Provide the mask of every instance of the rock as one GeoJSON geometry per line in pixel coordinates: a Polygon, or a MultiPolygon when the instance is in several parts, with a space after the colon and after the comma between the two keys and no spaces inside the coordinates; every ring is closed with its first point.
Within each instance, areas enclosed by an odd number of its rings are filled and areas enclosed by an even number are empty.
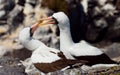
{"type": "Polygon", "coordinates": [[[118,0],[116,0],[115,7],[116,5],[117,10],[120,10],[120,1],[118,0]]]}
{"type": "Polygon", "coordinates": [[[2,46],[0,46],[0,58],[1,58],[6,54],[10,51],[6,48],[2,46]]]}
{"type": "Polygon", "coordinates": [[[118,74],[119,75],[120,73],[120,66],[115,66],[111,67],[106,67],[108,68],[104,67],[100,67],[95,69],[92,69],[88,71],[88,75],[117,75],[118,74]]]}
{"type": "Polygon", "coordinates": [[[113,16],[115,12],[117,12],[115,8],[112,4],[108,3],[104,5],[101,9],[103,12],[103,13],[107,14],[104,16],[113,16]]]}
{"type": "Polygon", "coordinates": [[[15,0],[4,0],[6,1],[5,4],[6,2],[5,9],[8,13],[9,12],[15,7],[15,0]]]}
{"type": "Polygon", "coordinates": [[[100,42],[104,40],[108,40],[108,38],[110,42],[112,38],[113,40],[113,36],[116,37],[120,37],[117,35],[119,32],[119,30],[116,31],[113,29],[115,25],[114,25],[116,18],[120,15],[115,16],[117,15],[113,15],[117,12],[114,5],[108,1],[107,0],[99,0],[100,2],[97,2],[100,3],[102,1],[103,1],[103,3],[99,5],[99,4],[93,4],[92,3],[93,7],[90,7],[88,13],[88,15],[91,17],[88,17],[88,27],[86,35],[87,40],[92,43],[96,43],[100,42]],[[105,3],[106,2],[108,3],[105,3]]]}
{"type": "Polygon", "coordinates": [[[9,27],[7,26],[0,26],[0,36],[1,36],[7,33],[9,27]]]}
{"type": "Polygon", "coordinates": [[[113,42],[115,42],[120,41],[119,39],[120,35],[119,32],[120,34],[120,18],[118,17],[111,17],[111,19],[115,19],[113,21],[109,20],[111,21],[109,24],[109,29],[107,31],[106,37],[104,38],[111,40],[113,42]]]}
{"type": "MultiPolygon", "coordinates": [[[[26,0],[27,3],[29,3],[33,6],[35,6],[39,0],[26,0]]],[[[39,3],[38,2],[38,4],[39,4],[39,3]]]]}
{"type": "Polygon", "coordinates": [[[25,59],[27,60],[21,61],[22,63],[25,67],[25,73],[27,73],[29,75],[41,75],[41,72],[36,69],[32,63],[30,59],[30,58],[25,59]]]}
{"type": "Polygon", "coordinates": [[[115,22],[114,25],[114,29],[116,30],[120,29],[120,17],[118,17],[115,22]]]}
{"type": "Polygon", "coordinates": [[[32,7],[33,6],[28,3],[26,3],[24,9],[23,13],[26,15],[28,15],[34,13],[34,8],[32,7]]]}
{"type": "Polygon", "coordinates": [[[16,29],[23,20],[24,19],[23,15],[24,17],[22,10],[23,12],[23,7],[19,5],[16,5],[14,9],[9,13],[7,21],[8,25],[10,25],[10,27],[9,32],[10,32],[16,29]]]}
{"type": "Polygon", "coordinates": [[[1,65],[0,70],[0,75],[26,75],[26,73],[24,71],[24,66],[20,63],[19,59],[16,59],[10,56],[7,56],[0,58],[0,67],[1,65]]]}
{"type": "Polygon", "coordinates": [[[1,19],[6,15],[6,11],[4,10],[0,10],[0,19],[1,19]]]}
{"type": "Polygon", "coordinates": [[[118,60],[115,60],[115,61],[120,62],[120,50],[119,50],[120,49],[120,44],[119,43],[114,43],[113,44],[105,48],[105,52],[110,58],[115,59],[117,58],[118,60]],[[119,58],[119,59],[118,59],[119,58]]]}
{"type": "Polygon", "coordinates": [[[103,29],[107,27],[108,25],[105,19],[106,18],[101,18],[98,20],[94,20],[94,22],[96,26],[97,27],[103,29]]]}
{"type": "Polygon", "coordinates": [[[37,5],[35,9],[35,15],[34,15],[36,20],[38,21],[39,20],[42,18],[47,17],[50,12],[51,11],[47,8],[40,8],[40,5],[37,5]]]}
{"type": "Polygon", "coordinates": [[[24,60],[29,57],[31,56],[32,52],[27,49],[23,47],[24,48],[13,50],[12,55],[14,58],[19,58],[20,60],[24,60]]]}
{"type": "Polygon", "coordinates": [[[24,6],[24,5],[26,1],[27,0],[18,0],[16,3],[22,6],[24,6]]]}
{"type": "Polygon", "coordinates": [[[27,16],[26,15],[24,22],[23,22],[25,26],[30,26],[36,22],[36,21],[33,16],[35,15],[32,14],[27,16]]]}
{"type": "Polygon", "coordinates": [[[98,4],[101,6],[104,6],[107,1],[108,0],[98,0],[98,4]]]}
{"type": "Polygon", "coordinates": [[[7,4],[7,0],[0,0],[0,19],[3,19],[6,15],[7,14],[5,8],[7,4]]]}

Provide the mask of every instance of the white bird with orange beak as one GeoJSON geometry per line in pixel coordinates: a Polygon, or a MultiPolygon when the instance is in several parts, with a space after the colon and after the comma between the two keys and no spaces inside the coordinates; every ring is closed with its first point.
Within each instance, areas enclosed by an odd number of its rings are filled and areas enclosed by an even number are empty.
{"type": "Polygon", "coordinates": [[[39,26],[40,24],[40,26],[48,23],[52,24],[54,22],[48,21],[52,18],[47,18],[49,19],[44,19],[44,22],[43,20],[38,23],[35,24],[30,27],[27,27],[22,30],[19,35],[19,40],[22,45],[29,50],[33,51],[31,56],[31,60],[35,67],[39,70],[45,73],[52,72],[63,69],[67,67],[71,66],[77,63],[82,63],[82,61],[78,60],[80,61],[66,59],[66,56],[59,50],[52,48],[46,46],[45,44],[38,40],[33,38],[32,37],[35,31],[39,26]]]}
{"type": "Polygon", "coordinates": [[[91,45],[86,42],[87,41],[82,40],[78,43],[74,43],[71,36],[70,27],[69,19],[66,14],[65,14],[62,12],[57,12],[59,13],[55,13],[50,17],[48,18],[54,19],[54,21],[58,26],[60,30],[60,50],[64,53],[68,60],[69,59],[73,59],[80,60],[89,61],[85,64],[87,65],[95,67],[99,67],[96,65],[99,64],[101,66],[115,66],[117,63],[109,58],[103,51],[100,51],[102,50],[98,48],[91,45]],[[69,54],[73,57],[71,57],[67,54],[69,54]]]}

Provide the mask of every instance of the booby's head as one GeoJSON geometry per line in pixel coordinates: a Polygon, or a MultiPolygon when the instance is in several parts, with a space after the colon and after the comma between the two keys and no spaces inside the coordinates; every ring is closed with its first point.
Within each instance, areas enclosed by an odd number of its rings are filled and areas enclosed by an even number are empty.
{"type": "MultiPolygon", "coordinates": [[[[63,12],[56,12],[58,13],[54,13],[52,16],[48,17],[48,19],[46,18],[48,20],[49,19],[49,22],[47,23],[46,24],[54,24],[59,26],[60,30],[65,30],[63,29],[69,28],[70,24],[69,23],[69,19],[65,13],[63,12]]],[[[45,25],[45,24],[44,24],[44,25],[45,25]]]]}
{"type": "Polygon", "coordinates": [[[58,25],[60,29],[64,29],[69,27],[70,26],[69,21],[69,19],[65,13],[61,12],[56,12],[58,13],[54,13],[52,16],[53,20],[54,18],[55,24],[57,24],[58,25]]]}
{"type": "MultiPolygon", "coordinates": [[[[30,50],[34,50],[40,46],[45,44],[43,44],[43,43],[38,40],[33,39],[32,37],[35,31],[39,26],[40,25],[44,24],[43,23],[40,24],[38,23],[35,24],[30,27],[27,27],[21,30],[19,34],[19,40],[22,45],[26,48],[30,50]]],[[[46,22],[44,22],[45,25],[46,22]]]]}
{"type": "Polygon", "coordinates": [[[34,25],[30,27],[27,27],[21,30],[19,36],[20,43],[21,42],[32,40],[31,39],[34,32],[37,28],[37,25],[34,25]]]}
{"type": "Polygon", "coordinates": [[[20,41],[25,42],[23,41],[31,40],[32,37],[36,29],[40,26],[48,24],[53,24],[52,20],[54,20],[50,18],[50,17],[48,18],[44,18],[40,20],[35,24],[29,27],[27,27],[22,30],[21,31],[19,35],[19,37],[20,41]]]}
{"type": "Polygon", "coordinates": [[[30,50],[33,50],[34,48],[34,47],[31,43],[33,39],[32,38],[33,35],[35,30],[36,30],[37,26],[38,25],[34,25],[30,27],[27,27],[21,30],[19,34],[19,42],[26,48],[30,50]]]}

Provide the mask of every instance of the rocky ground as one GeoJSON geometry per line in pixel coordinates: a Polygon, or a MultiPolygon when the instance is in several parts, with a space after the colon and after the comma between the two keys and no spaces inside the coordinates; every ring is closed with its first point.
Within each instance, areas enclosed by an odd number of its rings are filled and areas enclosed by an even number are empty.
{"type": "MultiPolygon", "coordinates": [[[[32,52],[23,47],[19,42],[18,38],[19,32],[21,29],[27,26],[29,26],[33,24],[38,20],[41,18],[51,14],[51,12],[55,11],[56,12],[55,10],[50,11],[52,10],[49,8],[42,8],[41,5],[41,0],[1,0],[0,3],[0,75],[41,75],[41,74],[32,64],[29,58],[30,58],[32,52]]],[[[101,8],[107,4],[102,3],[104,4],[100,5],[98,5],[92,10],[90,11],[95,11],[93,15],[90,16],[96,20],[92,21],[94,22],[94,26],[89,25],[86,35],[87,40],[92,41],[93,46],[94,45],[102,49],[109,57],[118,62],[120,61],[120,39],[119,41],[120,33],[120,17],[119,13],[116,13],[117,15],[118,16],[111,14],[113,10],[117,10],[115,9],[109,9],[109,14],[106,12],[105,13],[104,17],[102,17],[98,19],[94,18],[96,14],[101,13],[103,8],[101,8]],[[93,42],[98,37],[98,33],[99,33],[105,29],[108,28],[106,32],[108,32],[105,34],[107,35],[103,34],[105,36],[101,41],[94,43],[93,42]],[[113,20],[109,20],[109,18],[115,19],[113,20]],[[110,14],[112,16],[108,16],[110,14]],[[109,38],[108,36],[109,34],[109,38]]],[[[58,31],[57,26],[49,25],[51,26],[47,26],[39,28],[36,32],[34,36],[34,38],[38,39],[46,44],[47,46],[60,49],[59,48],[59,35],[58,31]]],[[[101,68],[93,69],[86,71],[82,71],[81,68],[68,69],[68,70],[63,71],[59,71],[48,74],[49,75],[119,75],[120,73],[120,67],[118,66],[113,66],[115,67],[105,68],[101,68]]],[[[94,3],[95,0],[90,4],[94,4],[94,3]]],[[[88,0],[90,1],[92,0],[88,0]]]]}

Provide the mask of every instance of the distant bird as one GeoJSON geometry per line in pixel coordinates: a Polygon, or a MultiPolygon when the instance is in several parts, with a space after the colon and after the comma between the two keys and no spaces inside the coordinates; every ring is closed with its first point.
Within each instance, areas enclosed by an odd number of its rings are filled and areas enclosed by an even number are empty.
{"type": "MultiPolygon", "coordinates": [[[[66,56],[59,50],[52,48],[46,46],[45,44],[38,40],[32,38],[33,35],[35,31],[39,25],[39,23],[37,23],[31,26],[32,27],[27,27],[22,30],[21,31],[19,35],[19,40],[22,45],[26,48],[34,52],[32,53],[31,57],[31,60],[36,68],[41,71],[45,73],[52,72],[59,70],[60,70],[67,67],[76,64],[74,63],[82,62],[80,61],[66,59],[66,56]]],[[[48,23],[52,23],[51,22],[47,22],[47,20],[45,23],[44,21],[44,25],[46,22],[48,23]]]]}
{"type": "Polygon", "coordinates": [[[117,64],[116,63],[116,62],[112,60],[100,49],[91,45],[86,42],[87,41],[82,40],[78,43],[74,43],[71,37],[70,26],[69,22],[69,18],[62,12],[57,12],[59,13],[54,13],[51,18],[52,18],[56,21],[54,21],[58,26],[60,30],[60,50],[64,53],[68,60],[69,59],[74,59],[87,61],[89,61],[85,64],[91,66],[98,64],[103,64],[107,66],[108,64],[112,66],[117,64]],[[69,54],[72,56],[67,55],[69,54]]]}

